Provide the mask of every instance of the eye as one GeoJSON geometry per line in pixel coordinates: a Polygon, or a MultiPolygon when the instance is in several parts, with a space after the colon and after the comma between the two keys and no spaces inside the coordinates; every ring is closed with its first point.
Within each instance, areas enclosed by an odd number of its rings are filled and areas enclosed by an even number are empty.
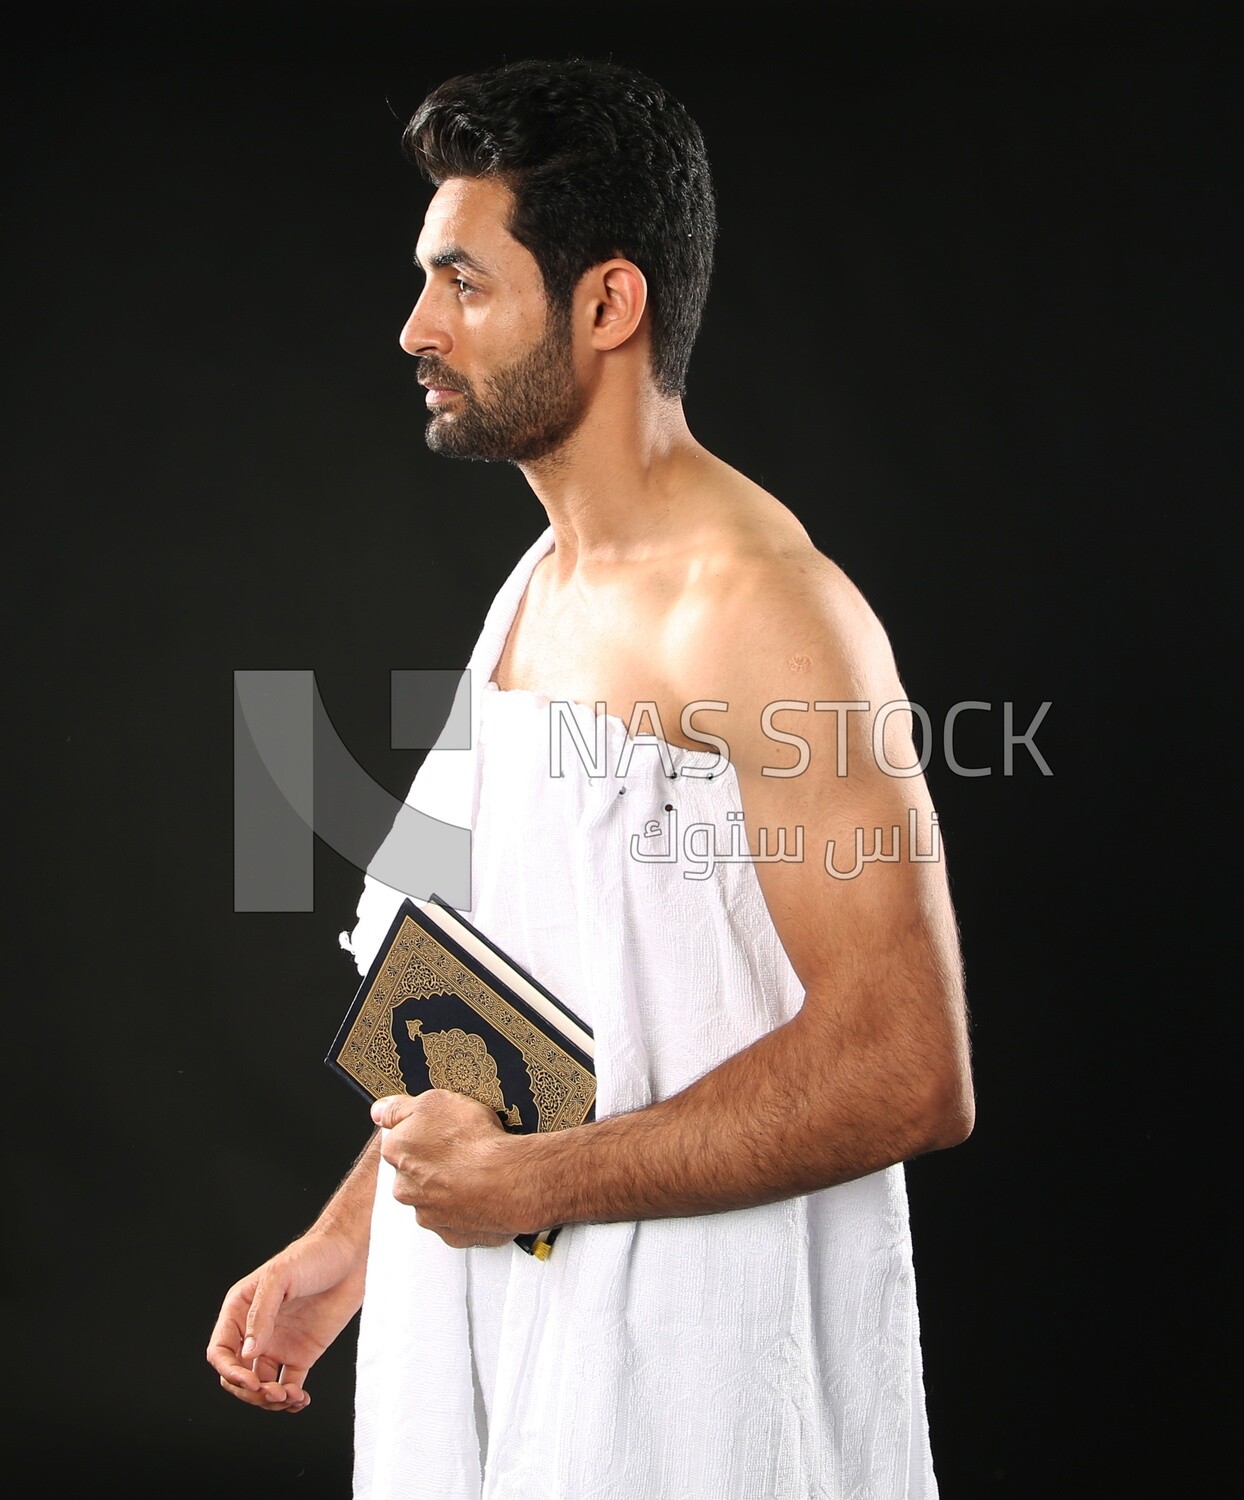
{"type": "Polygon", "coordinates": [[[472,284],[466,281],[464,277],[459,275],[452,278],[452,283],[458,290],[460,296],[469,294],[476,290],[472,284]]]}

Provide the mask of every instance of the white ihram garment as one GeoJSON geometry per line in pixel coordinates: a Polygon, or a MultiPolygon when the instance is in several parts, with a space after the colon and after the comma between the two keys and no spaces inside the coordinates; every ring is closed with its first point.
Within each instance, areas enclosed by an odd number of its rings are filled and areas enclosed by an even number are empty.
{"type": "MultiPolygon", "coordinates": [[[[511,1247],[451,1250],[392,1197],[392,1170],[381,1163],[358,1348],[354,1500],[934,1500],[905,1187],[902,1166],[773,1205],[691,1218],[563,1227],[546,1262],[511,1247]]],[[[729,848],[729,812],[742,808],[734,770],[714,755],[629,738],[623,721],[572,708],[590,756],[598,729],[607,740],[608,774],[591,778],[566,729],[560,778],[550,773],[550,708],[534,694],[499,690],[489,682],[532,569],[553,543],[546,530],[520,561],[492,605],[472,659],[473,751],[430,751],[407,800],[441,820],[474,827],[471,921],[571,1006],[595,1031],[599,1116],[632,1110],[671,1095],[796,1013],[804,993],[779,942],[750,863],[718,865],[702,879],[703,862],[641,863],[630,850],[660,852],[665,839],[642,836],[646,822],[711,823],[717,849],[729,848]],[[712,779],[686,773],[718,766],[712,779]]],[[[368,877],[348,946],[364,974],[402,896],[368,877]]]]}

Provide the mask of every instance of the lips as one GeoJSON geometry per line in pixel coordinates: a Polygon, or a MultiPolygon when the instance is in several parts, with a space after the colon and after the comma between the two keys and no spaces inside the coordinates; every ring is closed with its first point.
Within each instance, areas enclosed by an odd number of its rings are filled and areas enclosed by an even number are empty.
{"type": "Polygon", "coordinates": [[[432,406],[440,404],[461,392],[455,388],[448,387],[428,386],[425,405],[432,406]]]}

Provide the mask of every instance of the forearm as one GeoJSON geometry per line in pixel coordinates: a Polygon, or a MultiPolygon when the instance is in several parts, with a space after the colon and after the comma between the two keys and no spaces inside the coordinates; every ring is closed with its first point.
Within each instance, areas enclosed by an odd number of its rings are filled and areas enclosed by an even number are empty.
{"type": "Polygon", "coordinates": [[[895,1048],[893,1036],[865,1040],[817,1035],[814,1027],[797,1017],[729,1059],[678,1094],[643,1109],[569,1130],[523,1138],[511,1190],[517,1195],[518,1217],[532,1230],[551,1224],[695,1215],[771,1202],[852,1179],[963,1138],[961,1088],[955,1063],[933,1066],[910,1047],[895,1048]]]}
{"type": "Polygon", "coordinates": [[[308,1370],[358,1311],[363,1298],[379,1142],[379,1132],[375,1133],[309,1229],[229,1289],[209,1341],[207,1356],[225,1388],[244,1402],[288,1411],[301,1410],[308,1402],[303,1386],[308,1370]]]}
{"type": "Polygon", "coordinates": [[[365,1265],[370,1235],[370,1228],[379,1158],[380,1132],[374,1131],[347,1174],[321,1210],[315,1221],[304,1233],[337,1241],[348,1247],[360,1269],[365,1265]]]}

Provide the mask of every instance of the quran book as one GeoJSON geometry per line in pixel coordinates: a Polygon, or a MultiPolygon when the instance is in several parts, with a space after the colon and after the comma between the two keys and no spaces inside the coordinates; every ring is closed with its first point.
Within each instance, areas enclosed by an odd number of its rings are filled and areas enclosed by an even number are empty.
{"type": "MultiPolygon", "coordinates": [[[[575,1013],[435,893],[426,901],[404,899],[344,1018],[325,1060],[328,1067],[369,1100],[441,1087],[472,1097],[494,1109],[505,1128],[521,1133],[552,1131],[593,1120],[596,1092],[593,1033],[575,1013]]],[[[516,1245],[541,1259],[547,1258],[559,1228],[554,1227],[516,1237],[516,1245]]]]}

